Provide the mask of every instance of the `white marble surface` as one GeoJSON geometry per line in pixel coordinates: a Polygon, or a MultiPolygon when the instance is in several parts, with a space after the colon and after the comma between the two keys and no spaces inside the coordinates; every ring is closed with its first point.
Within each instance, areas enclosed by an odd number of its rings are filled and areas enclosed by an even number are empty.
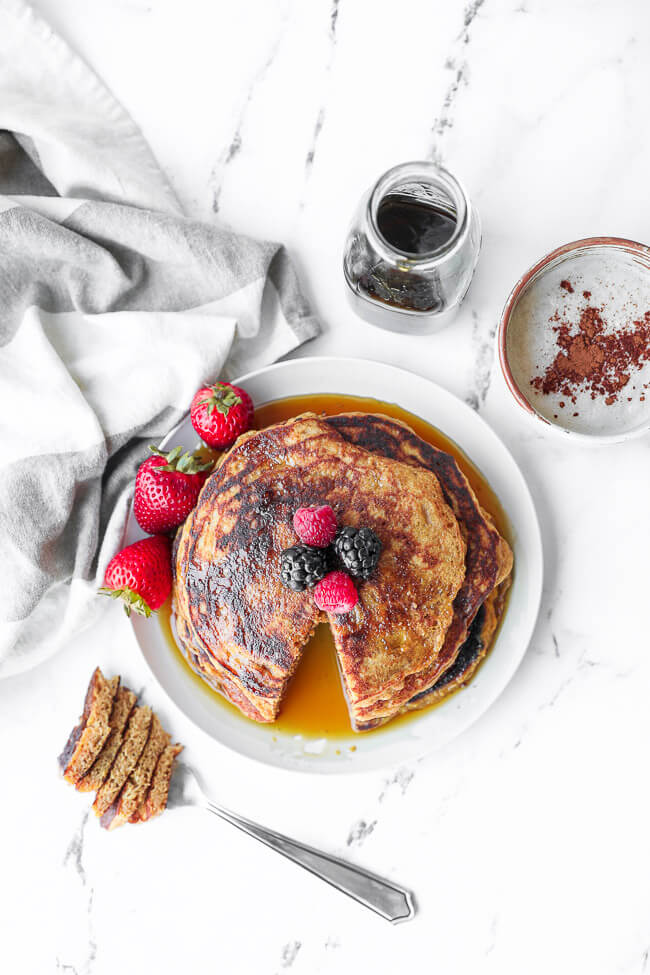
{"type": "Polygon", "coordinates": [[[543,526],[547,567],[544,603],[534,639],[514,681],[488,714],[450,747],[407,767],[360,777],[310,779],[263,769],[226,753],[162,705],[168,721],[222,799],[244,813],[413,886],[421,908],[416,922],[393,928],[225,825],[192,811],[170,813],[147,829],[105,834],[88,816],[87,800],[59,782],[54,762],[93,664],[124,673],[154,706],[163,704],[117,606],[48,665],[0,685],[2,880],[0,887],[0,958],[7,973],[223,972],[262,975],[430,970],[439,973],[640,973],[649,970],[650,835],[647,779],[650,667],[647,613],[650,457],[647,440],[589,450],[565,443],[516,412],[492,357],[495,322],[511,284],[533,260],[563,241],[598,233],[650,239],[647,191],[650,8],[641,0],[477,0],[473,3],[412,0],[239,0],[237,4],[186,0],[38,0],[37,6],[94,66],[136,118],[174,182],[189,213],[288,243],[327,332],[303,351],[373,357],[418,370],[472,403],[503,437],[528,478],[543,526]],[[386,167],[406,158],[436,156],[464,178],[482,214],[485,244],[475,281],[456,325],[438,337],[415,340],[378,332],[354,319],[344,300],[339,254],[347,222],[361,191],[386,167]]]}

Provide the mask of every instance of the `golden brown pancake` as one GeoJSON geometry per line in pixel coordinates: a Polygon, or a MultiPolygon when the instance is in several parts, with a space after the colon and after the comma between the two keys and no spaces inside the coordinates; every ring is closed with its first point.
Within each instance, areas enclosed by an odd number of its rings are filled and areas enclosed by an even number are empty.
{"type": "Polygon", "coordinates": [[[78,791],[97,791],[101,786],[107,777],[122,743],[124,731],[129,717],[136,703],[136,696],[131,690],[124,686],[119,686],[113,702],[113,706],[110,718],[110,732],[98,756],[87,773],[75,784],[78,791]]]}
{"type": "MultiPolygon", "coordinates": [[[[483,510],[467,479],[452,456],[425,442],[403,422],[381,414],[349,413],[328,417],[327,422],[347,440],[374,452],[407,464],[426,468],[436,475],[446,500],[460,524],[467,545],[465,577],[454,602],[453,615],[439,660],[407,681],[418,708],[435,699],[435,694],[425,700],[425,692],[433,687],[447,668],[451,668],[468,636],[471,624],[482,604],[510,574],[512,569],[512,551],[499,533],[488,513],[483,510]]],[[[360,723],[365,730],[380,722],[369,718],[360,723]]],[[[466,682],[471,675],[466,675],[460,682],[466,682]]],[[[407,704],[404,710],[412,708],[407,704]]]]}
{"type": "Polygon", "coordinates": [[[434,703],[439,701],[468,684],[490,649],[503,614],[510,583],[510,576],[495,589],[488,596],[477,612],[472,622],[466,639],[459,651],[454,662],[430,688],[421,692],[410,700],[405,707],[405,711],[424,709],[434,703]]]}
{"type": "Polygon", "coordinates": [[[130,820],[131,823],[145,822],[152,818],[163,813],[167,805],[169,789],[176,759],[183,749],[183,746],[177,743],[166,746],[158,759],[147,794],[142,803],[132,816],[130,820]]]}
{"type": "Polygon", "coordinates": [[[116,799],[129,776],[134,769],[144,749],[149,736],[153,711],[147,706],[136,706],[129,717],[122,743],[113,764],[107,777],[97,792],[92,807],[98,817],[102,816],[116,799]]]}
{"type": "Polygon", "coordinates": [[[102,750],[111,730],[110,721],[114,699],[119,687],[119,676],[107,681],[98,666],[92,674],[85,697],[83,713],[77,726],[73,729],[59,758],[59,763],[66,780],[75,785],[88,771],[102,750]]]}
{"type": "Polygon", "coordinates": [[[171,737],[163,728],[157,715],[153,712],[147,741],[138,761],[119,794],[108,809],[103,813],[100,822],[105,829],[112,830],[129,821],[137,812],[145,799],[151,783],[157,763],[163,751],[170,743],[171,737]]]}
{"type": "Polygon", "coordinates": [[[436,476],[419,464],[406,464],[348,442],[322,419],[308,415],[241,437],[206,483],[196,506],[181,530],[174,557],[174,599],[177,631],[188,662],[209,683],[256,721],[271,721],[277,716],[284,690],[316,625],[325,617],[314,603],[311,589],[298,594],[281,586],[279,569],[281,551],[297,542],[291,521],[297,507],[330,503],[340,524],[371,527],[383,542],[379,565],[370,580],[359,583],[359,604],[349,613],[329,617],[353,726],[389,719],[410,701],[417,676],[425,669],[431,685],[448,664],[442,651],[453,616],[453,604],[465,576],[465,544],[456,518],[446,502],[436,476]]]}

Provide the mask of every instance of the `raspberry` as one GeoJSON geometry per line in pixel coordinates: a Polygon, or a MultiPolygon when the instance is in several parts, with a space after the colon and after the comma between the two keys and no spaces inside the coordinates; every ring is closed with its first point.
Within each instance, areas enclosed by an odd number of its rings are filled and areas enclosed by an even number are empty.
{"type": "Polygon", "coordinates": [[[353,609],[359,599],[357,591],[353,581],[350,576],[341,571],[332,571],[316,585],[314,592],[314,599],[318,608],[326,612],[337,614],[346,613],[353,609]]]}
{"type": "Polygon", "coordinates": [[[298,536],[303,543],[320,548],[327,548],[334,540],[337,528],[336,516],[329,505],[300,508],[296,511],[293,518],[293,526],[298,536]]]}

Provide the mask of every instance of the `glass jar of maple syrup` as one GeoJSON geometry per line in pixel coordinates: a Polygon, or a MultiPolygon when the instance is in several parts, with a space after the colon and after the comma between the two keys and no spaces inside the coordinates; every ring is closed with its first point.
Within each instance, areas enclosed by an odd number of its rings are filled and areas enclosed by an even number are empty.
{"type": "Polygon", "coordinates": [[[452,320],[469,287],[479,255],[481,236],[479,216],[458,180],[444,169],[430,162],[413,162],[396,166],[384,174],[362,199],[348,234],[344,255],[344,273],[353,309],[365,320],[382,328],[403,333],[424,334],[440,330],[452,320]]]}

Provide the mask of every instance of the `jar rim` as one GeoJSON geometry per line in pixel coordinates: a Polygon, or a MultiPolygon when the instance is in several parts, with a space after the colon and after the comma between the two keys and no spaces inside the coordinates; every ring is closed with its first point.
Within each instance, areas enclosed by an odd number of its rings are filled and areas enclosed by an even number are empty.
{"type": "Polygon", "coordinates": [[[430,161],[423,160],[399,164],[386,171],[375,183],[368,198],[367,209],[367,226],[373,245],[385,261],[392,264],[407,264],[422,270],[435,266],[442,258],[446,258],[459,247],[467,232],[469,224],[468,214],[469,202],[466,192],[460,181],[444,168],[430,161]],[[450,238],[438,247],[420,254],[398,251],[386,239],[379,229],[377,218],[380,203],[392,190],[409,178],[441,186],[451,199],[456,210],[456,225],[450,238]]]}

